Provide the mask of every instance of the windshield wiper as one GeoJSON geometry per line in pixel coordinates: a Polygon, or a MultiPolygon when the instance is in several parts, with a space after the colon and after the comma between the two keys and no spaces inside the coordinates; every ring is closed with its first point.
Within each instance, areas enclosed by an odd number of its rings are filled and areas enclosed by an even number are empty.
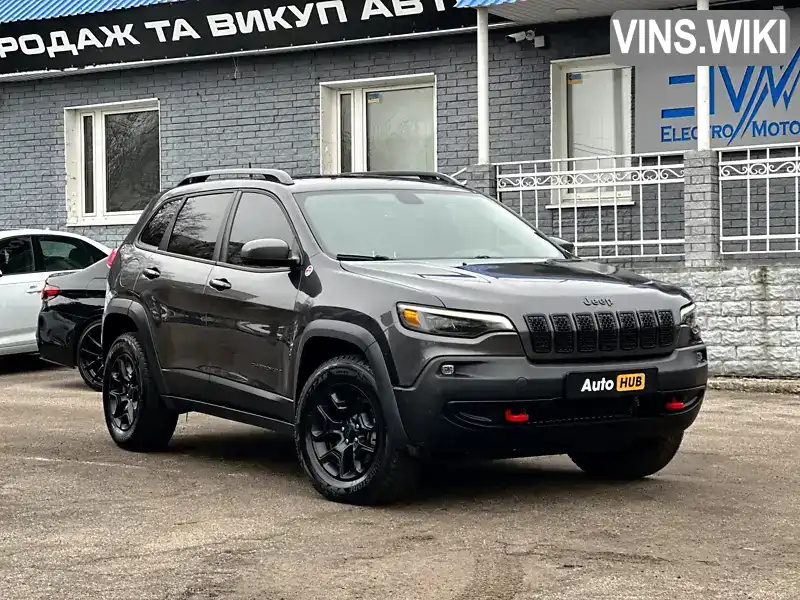
{"type": "Polygon", "coordinates": [[[368,261],[384,261],[393,260],[390,257],[382,255],[374,255],[352,254],[336,254],[336,260],[368,261]]]}

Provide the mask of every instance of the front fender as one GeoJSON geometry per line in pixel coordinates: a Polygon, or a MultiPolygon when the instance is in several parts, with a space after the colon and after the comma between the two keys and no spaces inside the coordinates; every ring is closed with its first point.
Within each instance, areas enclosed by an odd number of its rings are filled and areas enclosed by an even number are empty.
{"type": "Polygon", "coordinates": [[[321,319],[314,321],[307,326],[299,338],[292,371],[292,389],[296,389],[301,359],[306,342],[317,337],[332,338],[353,344],[364,353],[376,379],[382,411],[389,427],[389,433],[398,444],[407,445],[408,438],[402,423],[394,393],[391,373],[395,368],[390,354],[387,361],[386,353],[379,342],[371,333],[361,326],[349,322],[321,319]]]}

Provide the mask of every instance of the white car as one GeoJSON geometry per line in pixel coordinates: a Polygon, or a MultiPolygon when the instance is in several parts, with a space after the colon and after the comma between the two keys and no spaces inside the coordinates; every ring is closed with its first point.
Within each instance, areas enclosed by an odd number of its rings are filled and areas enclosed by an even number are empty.
{"type": "Polygon", "coordinates": [[[82,270],[109,255],[112,249],[81,235],[47,230],[26,229],[22,230],[0,231],[0,355],[38,353],[36,334],[44,284],[48,276],[57,272],[66,272],[82,270]]]}

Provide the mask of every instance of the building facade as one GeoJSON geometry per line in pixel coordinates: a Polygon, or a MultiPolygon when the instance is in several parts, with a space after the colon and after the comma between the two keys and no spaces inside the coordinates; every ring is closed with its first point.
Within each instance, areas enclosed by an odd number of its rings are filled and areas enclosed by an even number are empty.
{"type": "MultiPolygon", "coordinates": [[[[630,8],[623,2],[585,3],[577,16],[528,0],[491,7],[488,33],[488,161],[480,161],[478,121],[480,85],[475,8],[444,5],[441,0],[335,0],[292,6],[262,0],[170,2],[137,0],[135,8],[116,9],[114,0],[60,13],[56,2],[29,0],[29,11],[0,13],[0,228],[45,227],[75,231],[113,246],[125,235],[150,197],[193,171],[226,167],[275,167],[296,175],[352,171],[410,169],[450,173],[498,198],[548,233],[577,242],[579,254],[633,267],[691,288],[701,305],[717,374],[800,376],[800,287],[794,258],[800,255],[800,100],[793,101],[800,71],[800,50],[790,64],[772,67],[713,67],[711,73],[713,151],[695,152],[694,74],[614,65],[610,57],[609,8],[630,8]]],[[[653,8],[675,8],[672,2],[652,0],[653,8]]]]}

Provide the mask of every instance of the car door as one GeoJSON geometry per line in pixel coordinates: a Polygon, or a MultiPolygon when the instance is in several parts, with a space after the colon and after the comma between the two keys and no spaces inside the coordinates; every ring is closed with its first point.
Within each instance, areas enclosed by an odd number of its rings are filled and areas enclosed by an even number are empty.
{"type": "Polygon", "coordinates": [[[232,191],[225,191],[195,195],[167,202],[158,210],[144,229],[136,245],[137,261],[140,271],[134,286],[134,292],[146,308],[157,356],[170,393],[179,397],[204,401],[207,393],[208,342],[205,323],[206,309],[203,292],[210,275],[229,208],[234,195],[232,191]]]}
{"type": "Polygon", "coordinates": [[[43,282],[41,274],[36,272],[36,262],[32,236],[16,236],[0,240],[0,354],[8,354],[37,351],[36,332],[39,311],[41,307],[41,293],[43,282]]]}
{"type": "Polygon", "coordinates": [[[271,268],[253,268],[242,264],[241,249],[248,242],[258,239],[275,238],[284,240],[294,249],[299,251],[299,243],[281,203],[276,197],[262,191],[244,191],[236,204],[217,264],[212,269],[208,286],[205,291],[208,329],[207,343],[212,387],[216,395],[216,402],[258,414],[287,421],[293,418],[293,405],[289,397],[289,355],[295,325],[300,270],[285,267],[271,268]]]}

